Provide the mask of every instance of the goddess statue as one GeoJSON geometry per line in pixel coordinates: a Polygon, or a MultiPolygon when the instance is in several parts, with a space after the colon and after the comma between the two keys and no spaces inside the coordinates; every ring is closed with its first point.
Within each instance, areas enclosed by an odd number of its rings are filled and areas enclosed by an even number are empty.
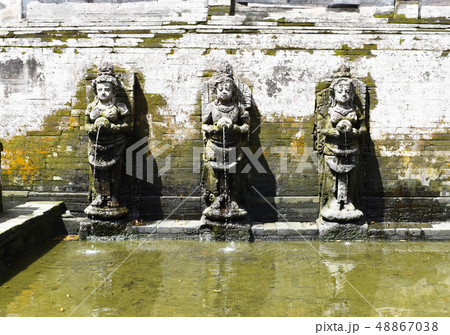
{"type": "Polygon", "coordinates": [[[365,94],[367,89],[364,83],[355,79],[351,79],[350,69],[343,65],[335,74],[330,86],[317,94],[315,117],[314,145],[320,159],[320,195],[321,206],[320,215],[323,220],[343,223],[355,221],[363,217],[363,212],[355,207],[359,191],[358,175],[360,166],[360,156],[361,148],[367,129],[364,112],[366,108],[365,94]]]}
{"type": "Polygon", "coordinates": [[[246,176],[241,172],[246,163],[242,147],[248,145],[250,117],[248,109],[251,105],[248,86],[244,85],[242,91],[234,81],[233,70],[230,64],[224,63],[207,85],[206,94],[203,98],[204,106],[202,113],[202,128],[204,143],[202,186],[204,190],[204,198],[208,207],[202,213],[208,219],[218,221],[225,221],[233,219],[242,219],[247,216],[247,211],[241,207],[245,190],[246,176]]]}
{"type": "Polygon", "coordinates": [[[121,171],[127,136],[130,129],[130,112],[125,104],[117,101],[117,94],[120,87],[120,83],[113,69],[113,65],[107,64],[98,68],[98,74],[92,85],[95,96],[94,101],[88,105],[85,114],[85,128],[89,137],[88,160],[91,167],[91,181],[90,194],[91,204],[85,209],[85,213],[92,218],[108,219],[119,218],[128,214],[128,209],[119,205],[119,195],[121,183],[121,171]]]}

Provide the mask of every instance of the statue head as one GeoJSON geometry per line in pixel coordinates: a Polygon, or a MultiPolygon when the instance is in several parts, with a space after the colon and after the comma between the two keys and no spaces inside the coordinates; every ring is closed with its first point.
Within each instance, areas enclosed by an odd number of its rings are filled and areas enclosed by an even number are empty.
{"type": "Polygon", "coordinates": [[[236,96],[236,85],[234,81],[233,74],[233,69],[229,63],[225,62],[221,66],[214,76],[213,81],[213,87],[215,98],[216,104],[220,102],[227,102],[234,101],[236,96]]]}
{"type": "Polygon", "coordinates": [[[102,102],[106,102],[110,101],[115,98],[119,88],[120,84],[114,72],[112,64],[105,64],[100,66],[98,70],[97,78],[93,81],[92,85],[94,92],[98,99],[102,102]]]}
{"type": "Polygon", "coordinates": [[[334,78],[330,86],[330,94],[331,106],[335,106],[336,104],[353,106],[353,100],[355,95],[356,89],[353,80],[350,78],[351,76],[349,67],[345,65],[342,65],[339,70],[334,73],[334,78]]]}

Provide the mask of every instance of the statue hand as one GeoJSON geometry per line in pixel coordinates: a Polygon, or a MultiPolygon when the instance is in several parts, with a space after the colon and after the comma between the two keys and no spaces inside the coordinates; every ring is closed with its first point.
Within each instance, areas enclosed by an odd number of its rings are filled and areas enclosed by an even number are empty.
{"type": "Polygon", "coordinates": [[[222,131],[221,127],[219,125],[215,124],[211,127],[211,131],[215,133],[218,133],[222,131]]]}
{"type": "Polygon", "coordinates": [[[225,117],[223,117],[219,119],[216,124],[217,124],[218,127],[223,128],[229,128],[233,127],[233,123],[230,118],[225,117]]]}
{"type": "Polygon", "coordinates": [[[111,124],[106,118],[100,117],[102,118],[99,118],[95,121],[94,126],[97,129],[102,128],[109,129],[111,128],[111,124]]]}
{"type": "Polygon", "coordinates": [[[109,128],[112,133],[116,133],[120,131],[120,126],[112,123],[110,123],[110,128],[109,128]]]}
{"type": "Polygon", "coordinates": [[[249,131],[249,126],[246,124],[245,124],[241,126],[239,126],[235,124],[234,126],[233,124],[233,127],[234,131],[242,133],[245,133],[249,131]]]}
{"type": "Polygon", "coordinates": [[[336,126],[336,129],[341,133],[348,133],[352,131],[353,127],[350,121],[346,120],[340,120],[336,126]]]}
{"type": "Polygon", "coordinates": [[[334,128],[330,128],[332,129],[322,129],[320,132],[324,135],[331,137],[338,137],[340,134],[338,130],[334,128]]]}

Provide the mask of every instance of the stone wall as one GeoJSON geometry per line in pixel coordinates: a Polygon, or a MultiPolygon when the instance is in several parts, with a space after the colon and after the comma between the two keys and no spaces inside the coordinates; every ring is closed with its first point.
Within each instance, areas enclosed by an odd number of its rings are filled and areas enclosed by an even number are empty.
{"type": "MultiPolygon", "coordinates": [[[[220,0],[198,1],[191,11],[183,11],[184,1],[172,0],[172,11],[165,11],[162,2],[126,2],[156,15],[141,15],[134,23],[125,18],[119,23],[113,6],[108,17],[105,5],[114,5],[111,1],[96,3],[75,2],[96,11],[103,10],[103,16],[75,16],[80,21],[62,20],[60,14],[50,17],[21,17],[22,1],[2,1],[0,39],[0,139],[3,143],[2,174],[5,208],[32,199],[66,200],[67,206],[73,213],[81,213],[87,202],[89,171],[87,160],[87,138],[84,128],[84,110],[91,97],[90,82],[98,64],[107,61],[113,63],[118,71],[133,76],[134,129],[130,145],[148,135],[150,151],[156,158],[156,170],[163,171],[170,160],[170,169],[150,182],[136,178],[136,173],[126,177],[124,195],[135,218],[163,218],[179,207],[170,218],[199,218],[201,211],[200,174],[192,147],[202,147],[200,111],[200,89],[219,63],[227,59],[233,66],[237,77],[251,87],[256,107],[252,114],[251,147],[256,157],[259,147],[265,150],[258,160],[267,173],[251,170],[248,194],[248,209],[255,220],[281,220],[279,216],[257,192],[261,192],[287,220],[314,221],[318,214],[318,178],[315,155],[312,151],[312,136],[315,95],[318,84],[330,80],[333,71],[344,63],[350,65],[354,77],[360,78],[369,86],[371,151],[366,158],[365,200],[369,221],[427,221],[448,219],[449,185],[449,128],[450,42],[448,14],[450,7],[439,1],[420,1],[422,12],[442,14],[426,16],[400,13],[406,2],[387,1],[385,6],[360,6],[358,11],[330,11],[324,6],[315,7],[295,5],[284,6],[220,0]]],[[[61,6],[62,2],[36,2],[35,4],[61,6]]]]}

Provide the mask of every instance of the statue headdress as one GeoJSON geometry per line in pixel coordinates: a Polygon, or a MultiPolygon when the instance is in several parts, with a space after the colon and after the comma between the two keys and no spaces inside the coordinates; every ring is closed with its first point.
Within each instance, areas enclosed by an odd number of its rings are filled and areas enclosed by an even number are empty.
{"type": "Polygon", "coordinates": [[[96,95],[96,87],[99,82],[107,82],[111,83],[116,91],[119,89],[120,84],[117,76],[114,71],[113,65],[108,63],[105,63],[98,67],[97,76],[93,81],[92,84],[93,89],[96,95]]]}
{"type": "Polygon", "coordinates": [[[227,62],[223,62],[219,67],[215,74],[213,78],[214,85],[216,85],[221,82],[228,81],[233,81],[234,83],[234,75],[232,66],[227,62]]]}
{"type": "MultiPolygon", "coordinates": [[[[347,65],[343,64],[338,70],[334,71],[333,78],[333,80],[330,85],[330,102],[333,107],[335,105],[334,94],[334,88],[338,83],[345,82],[349,84],[350,86],[352,96],[354,96],[356,92],[355,82],[351,79],[350,67],[347,65]]],[[[353,106],[353,100],[351,100],[349,105],[353,106]]]]}

